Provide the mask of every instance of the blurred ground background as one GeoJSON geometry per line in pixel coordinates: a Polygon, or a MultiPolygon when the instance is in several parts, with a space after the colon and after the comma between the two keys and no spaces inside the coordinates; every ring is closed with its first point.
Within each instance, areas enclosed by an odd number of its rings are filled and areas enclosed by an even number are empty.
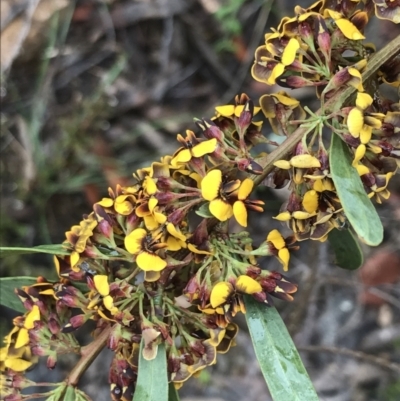
{"type": "MultiPolygon", "coordinates": [[[[1,0],[1,59],[2,79],[0,90],[1,108],[1,189],[0,242],[3,246],[30,246],[64,241],[64,232],[91,210],[91,205],[105,195],[108,186],[130,183],[131,172],[164,154],[171,154],[177,147],[176,134],[194,128],[193,117],[211,117],[214,105],[230,103],[236,93],[246,92],[256,101],[262,94],[277,90],[255,82],[249,74],[255,48],[262,43],[264,33],[285,15],[292,15],[295,3],[289,0],[275,2],[270,13],[268,5],[260,0],[1,0]]],[[[299,283],[300,289],[293,304],[278,304],[322,401],[395,401],[400,399],[400,184],[398,175],[391,183],[392,198],[379,209],[385,228],[385,242],[377,249],[364,248],[366,263],[359,272],[348,272],[335,267],[329,245],[309,242],[295,255],[289,275],[299,283]],[[355,351],[355,355],[346,355],[346,350],[355,351]]],[[[182,401],[269,401],[270,397],[259,370],[243,319],[237,319],[242,329],[237,340],[237,347],[219,358],[218,364],[185,384],[180,393],[182,401]]],[[[54,279],[51,257],[37,255],[7,257],[0,267],[1,275],[43,275],[54,279]]],[[[86,374],[82,384],[94,400],[109,400],[106,368],[110,355],[106,350],[86,374]]],[[[261,240],[272,227],[271,216],[277,213],[286,195],[262,188],[258,196],[266,201],[266,213],[252,218],[250,229],[261,240]]],[[[374,27],[379,33],[377,46],[382,45],[400,33],[396,25],[380,21],[374,27]]],[[[62,380],[68,361],[49,374],[45,369],[36,369],[33,374],[62,380]]],[[[294,95],[312,106],[313,90],[300,90],[294,95]]],[[[3,310],[1,320],[2,334],[6,332],[11,315],[3,310]]],[[[280,267],[268,259],[270,271],[280,267]]]]}

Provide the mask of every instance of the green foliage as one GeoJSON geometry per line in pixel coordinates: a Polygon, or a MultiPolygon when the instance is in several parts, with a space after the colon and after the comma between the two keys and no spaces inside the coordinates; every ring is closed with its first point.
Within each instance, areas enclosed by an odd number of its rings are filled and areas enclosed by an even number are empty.
{"type": "Polygon", "coordinates": [[[23,286],[27,286],[36,283],[36,278],[32,277],[8,277],[6,278],[0,278],[0,304],[4,306],[8,307],[16,311],[23,313],[26,311],[22,303],[19,299],[15,294],[14,290],[23,286]]]}
{"type": "Polygon", "coordinates": [[[330,163],[332,178],[347,218],[361,240],[367,244],[373,246],[379,245],[383,239],[383,227],[377,211],[366,193],[357,170],[351,166],[351,156],[347,146],[343,142],[338,135],[332,135],[332,140],[330,154],[330,163]]]}
{"type": "Polygon", "coordinates": [[[284,323],[276,309],[272,307],[267,307],[259,303],[250,297],[245,296],[246,314],[246,319],[258,361],[271,395],[274,400],[308,401],[318,401],[318,397],[303,364],[295,346],[288,332],[284,323]]]}
{"type": "Polygon", "coordinates": [[[138,377],[135,391],[133,401],[168,401],[171,390],[168,386],[167,373],[167,361],[166,352],[164,344],[158,346],[157,356],[152,360],[149,361],[144,359],[142,351],[144,346],[144,340],[142,338],[140,350],[139,365],[138,377]]]}
{"type": "Polygon", "coordinates": [[[342,230],[334,229],[329,233],[328,238],[329,242],[333,249],[335,254],[335,262],[338,266],[348,270],[354,270],[359,268],[363,263],[363,255],[357,239],[349,229],[342,230]]]}
{"type": "Polygon", "coordinates": [[[50,245],[41,245],[34,247],[0,247],[0,258],[7,257],[7,256],[16,255],[38,253],[42,253],[56,255],[68,255],[72,252],[65,249],[62,245],[56,244],[50,245]]]}

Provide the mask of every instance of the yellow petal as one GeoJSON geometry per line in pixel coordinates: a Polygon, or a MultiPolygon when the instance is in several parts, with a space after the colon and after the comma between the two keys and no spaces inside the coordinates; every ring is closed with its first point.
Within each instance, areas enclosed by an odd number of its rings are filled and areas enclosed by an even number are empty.
{"type": "Polygon", "coordinates": [[[236,117],[240,117],[241,114],[244,109],[244,105],[237,105],[235,108],[234,114],[236,117]]]}
{"type": "Polygon", "coordinates": [[[246,275],[242,275],[237,278],[237,280],[235,286],[237,291],[242,292],[248,294],[252,294],[263,291],[261,285],[257,281],[250,277],[246,275]]]}
{"type": "Polygon", "coordinates": [[[274,229],[268,234],[267,239],[266,237],[267,242],[271,242],[277,250],[284,248],[286,245],[285,241],[283,237],[280,232],[276,229],[274,229]]]}
{"type": "Polygon", "coordinates": [[[181,241],[180,241],[172,236],[169,236],[166,241],[167,247],[166,249],[170,251],[177,251],[181,249],[182,248],[181,241]]]}
{"type": "Polygon", "coordinates": [[[303,199],[302,204],[305,210],[309,213],[315,213],[318,207],[318,195],[316,191],[314,190],[308,190],[304,195],[303,199]]]}
{"type": "Polygon", "coordinates": [[[278,102],[284,105],[292,108],[296,107],[300,104],[299,100],[296,99],[291,97],[286,93],[283,91],[270,95],[280,101],[278,102]]]}
{"type": "Polygon", "coordinates": [[[313,185],[313,189],[318,192],[323,192],[325,189],[323,182],[323,180],[322,179],[319,179],[315,180],[315,181],[313,185]]]}
{"type": "Polygon", "coordinates": [[[243,227],[247,227],[247,210],[243,201],[236,201],[233,206],[233,214],[238,223],[243,227]]]}
{"type": "Polygon", "coordinates": [[[158,203],[158,199],[154,198],[150,198],[148,202],[148,207],[150,212],[153,213],[154,210],[158,203]]]}
{"type": "Polygon", "coordinates": [[[221,305],[226,302],[228,298],[233,291],[233,288],[231,284],[227,282],[218,282],[212,289],[210,296],[210,302],[212,307],[215,308],[221,305]]]}
{"type": "Polygon", "coordinates": [[[171,164],[172,166],[176,166],[180,163],[186,163],[191,160],[192,156],[192,155],[189,149],[183,149],[171,160],[171,164]]]}
{"type": "Polygon", "coordinates": [[[288,249],[286,248],[282,248],[282,249],[278,251],[278,256],[283,265],[283,269],[284,271],[288,271],[288,267],[290,258],[290,254],[288,249]]]}
{"type": "Polygon", "coordinates": [[[225,105],[223,106],[218,106],[214,109],[218,112],[217,113],[225,117],[229,117],[233,115],[235,111],[235,106],[233,105],[225,105]]]}
{"type": "Polygon", "coordinates": [[[303,154],[294,156],[290,159],[290,163],[293,167],[300,168],[316,168],[321,167],[319,160],[315,157],[309,154],[303,154]]]}
{"type": "Polygon", "coordinates": [[[102,275],[98,274],[93,277],[95,287],[101,296],[105,297],[105,296],[109,295],[109,286],[108,279],[107,275],[102,275]]]}
{"type": "Polygon", "coordinates": [[[238,192],[238,199],[240,200],[244,200],[250,195],[252,191],[254,186],[254,182],[249,178],[246,178],[241,184],[241,185],[238,192]]]}
{"type": "Polygon", "coordinates": [[[279,214],[275,217],[272,217],[275,219],[281,221],[289,221],[291,218],[291,213],[287,211],[285,212],[283,212],[279,214]]]}
{"type": "Polygon", "coordinates": [[[131,233],[126,236],[124,241],[127,251],[132,254],[136,254],[139,253],[142,247],[142,242],[145,237],[146,237],[147,233],[145,229],[140,228],[133,230],[131,233]]]}
{"type": "Polygon", "coordinates": [[[382,121],[378,118],[376,118],[372,116],[368,115],[370,116],[365,116],[364,119],[365,124],[366,124],[376,129],[380,129],[382,125],[382,121]]]}
{"type": "Polygon", "coordinates": [[[342,14],[336,11],[330,9],[326,9],[325,11],[324,9],[324,16],[325,18],[329,16],[331,18],[335,20],[341,19],[343,18],[342,14]]]}
{"type": "Polygon", "coordinates": [[[233,213],[233,209],[232,206],[221,199],[216,199],[211,201],[209,205],[209,209],[212,215],[221,221],[225,221],[232,217],[233,213]]]}
{"type": "Polygon", "coordinates": [[[355,153],[354,159],[352,164],[353,166],[357,165],[360,160],[364,157],[366,150],[366,146],[363,144],[362,144],[358,146],[355,153]]]}
{"type": "Polygon", "coordinates": [[[361,109],[364,110],[368,108],[372,103],[373,102],[373,98],[367,93],[358,92],[357,95],[356,102],[356,106],[361,109]]]}
{"type": "Polygon", "coordinates": [[[27,329],[25,328],[20,328],[20,330],[19,330],[15,344],[15,348],[17,349],[22,347],[28,344],[29,342],[29,334],[27,329]]]}
{"type": "Polygon", "coordinates": [[[281,63],[277,63],[279,64],[276,64],[267,80],[267,84],[272,85],[274,85],[276,82],[276,78],[277,78],[283,74],[285,66],[281,63]]]}
{"type": "Polygon", "coordinates": [[[112,206],[114,202],[111,198],[103,198],[102,200],[96,203],[97,204],[101,205],[100,206],[108,208],[112,206]]]}
{"type": "Polygon", "coordinates": [[[216,138],[212,138],[212,139],[202,142],[192,148],[192,155],[195,157],[201,157],[207,154],[214,152],[217,146],[217,140],[216,138]]]}
{"type": "Polygon", "coordinates": [[[208,251],[199,249],[193,244],[189,243],[188,242],[187,246],[189,250],[193,253],[198,254],[211,255],[212,253],[208,251]]]}
{"type": "MultiPolygon", "coordinates": [[[[78,262],[80,258],[79,252],[73,251],[70,256],[70,260],[71,268],[74,269],[74,268],[78,262]]],[[[79,269],[78,270],[79,272],[79,269]]]]}
{"type": "Polygon", "coordinates": [[[362,144],[366,144],[371,140],[372,134],[372,127],[368,125],[364,124],[363,127],[360,132],[360,140],[362,144]]]}
{"type": "Polygon", "coordinates": [[[110,295],[106,295],[103,299],[104,306],[110,311],[113,310],[114,306],[113,299],[110,295]]]}
{"type": "Polygon", "coordinates": [[[342,18],[340,18],[335,21],[335,22],[340,30],[346,38],[353,40],[361,40],[365,39],[365,37],[357,28],[352,22],[346,19],[342,18]]]}
{"type": "Polygon", "coordinates": [[[363,113],[361,109],[354,107],[349,113],[347,121],[347,126],[351,135],[356,138],[359,137],[359,134],[364,124],[364,117],[363,113]]]}
{"type": "Polygon", "coordinates": [[[137,264],[142,270],[147,271],[151,270],[152,271],[160,271],[164,269],[167,265],[167,262],[159,256],[153,253],[147,252],[142,252],[137,256],[136,261],[137,264]]]}
{"type": "Polygon", "coordinates": [[[201,187],[202,197],[206,200],[210,201],[214,200],[218,196],[221,183],[222,183],[222,172],[217,169],[209,172],[207,174],[203,179],[201,183],[201,187]]]}
{"type": "Polygon", "coordinates": [[[348,68],[348,72],[352,77],[348,83],[349,85],[354,87],[355,88],[360,92],[363,92],[364,90],[362,83],[362,76],[359,70],[353,67],[349,67],[351,68],[348,68]]]}
{"type": "Polygon", "coordinates": [[[300,44],[296,38],[291,38],[288,43],[283,52],[282,56],[281,61],[284,66],[287,66],[293,63],[296,57],[296,53],[299,48],[300,48],[300,44]]]}
{"type": "Polygon", "coordinates": [[[291,165],[289,161],[285,160],[279,160],[275,162],[274,161],[273,165],[281,169],[283,169],[287,170],[291,168],[291,165]]]}
{"type": "Polygon", "coordinates": [[[309,218],[313,215],[307,212],[300,211],[296,211],[292,213],[292,216],[296,219],[300,220],[304,220],[309,218]]]}
{"type": "Polygon", "coordinates": [[[22,372],[28,369],[32,364],[32,362],[17,358],[13,358],[11,359],[7,359],[4,364],[6,365],[4,366],[10,369],[11,369],[16,372],[22,372]]]}
{"type": "Polygon", "coordinates": [[[145,177],[144,186],[145,190],[148,195],[154,195],[157,191],[157,186],[155,180],[148,176],[145,177]]]}
{"type": "Polygon", "coordinates": [[[34,327],[34,322],[40,320],[40,311],[38,306],[36,305],[34,305],[31,311],[27,313],[25,320],[24,327],[27,329],[33,329],[34,327]]]}
{"type": "Polygon", "coordinates": [[[122,200],[117,201],[118,197],[114,203],[114,208],[116,212],[122,215],[126,216],[131,214],[134,209],[134,205],[128,200],[120,201],[122,200]]]}
{"type": "Polygon", "coordinates": [[[160,224],[155,218],[153,215],[143,216],[144,223],[147,230],[152,231],[158,228],[160,224]]]}
{"type": "Polygon", "coordinates": [[[359,164],[354,167],[357,169],[359,175],[361,176],[369,173],[370,171],[365,165],[359,164]]]}
{"type": "Polygon", "coordinates": [[[167,231],[174,237],[182,241],[186,241],[186,236],[178,229],[180,228],[175,227],[172,223],[168,223],[167,226],[167,231]]]}

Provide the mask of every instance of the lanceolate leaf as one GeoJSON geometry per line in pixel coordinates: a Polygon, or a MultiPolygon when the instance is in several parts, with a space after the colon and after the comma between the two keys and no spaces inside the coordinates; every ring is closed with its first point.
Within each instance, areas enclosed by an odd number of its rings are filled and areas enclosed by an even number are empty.
{"type": "Polygon", "coordinates": [[[138,377],[134,395],[133,401],[168,401],[168,391],[169,393],[167,374],[167,362],[165,346],[162,344],[158,346],[158,350],[156,358],[149,361],[144,359],[142,355],[143,343],[142,339],[140,350],[140,354],[138,372],[138,377]]]}
{"type": "Polygon", "coordinates": [[[246,318],[258,361],[272,397],[274,401],[319,401],[318,397],[292,340],[279,314],[275,308],[268,307],[256,301],[250,296],[245,296],[246,318]]]}
{"type": "Polygon", "coordinates": [[[0,257],[4,257],[12,255],[21,254],[40,253],[44,253],[56,255],[68,255],[72,252],[66,249],[62,245],[56,244],[54,245],[42,245],[34,247],[0,247],[0,257]]]}
{"type": "MultiPolygon", "coordinates": [[[[64,394],[63,401],[77,401],[77,395],[75,392],[75,388],[71,386],[67,386],[66,390],[64,394]]],[[[79,397],[79,398],[83,399],[80,397],[79,397]]]]}
{"type": "Polygon", "coordinates": [[[379,245],[383,239],[383,228],[379,217],[374,206],[365,191],[358,173],[356,169],[351,166],[352,159],[348,148],[338,135],[333,134],[330,153],[330,163],[332,178],[347,218],[357,234],[366,244],[373,246],[379,245]]]}
{"type": "Polygon", "coordinates": [[[328,236],[328,240],[333,249],[335,253],[335,264],[342,268],[349,270],[354,270],[358,268],[362,265],[363,261],[363,255],[361,249],[357,240],[353,234],[350,230],[339,230],[335,229],[330,232],[328,236]]]}
{"type": "Polygon", "coordinates": [[[169,387],[168,401],[180,401],[179,394],[178,396],[178,392],[175,388],[172,382],[171,384],[170,382],[169,387]]]}
{"type": "Polygon", "coordinates": [[[25,308],[24,308],[22,303],[15,293],[13,289],[19,288],[23,286],[31,285],[37,282],[36,278],[32,277],[8,277],[6,278],[0,278],[0,304],[15,310],[19,312],[26,312],[25,308]]]}

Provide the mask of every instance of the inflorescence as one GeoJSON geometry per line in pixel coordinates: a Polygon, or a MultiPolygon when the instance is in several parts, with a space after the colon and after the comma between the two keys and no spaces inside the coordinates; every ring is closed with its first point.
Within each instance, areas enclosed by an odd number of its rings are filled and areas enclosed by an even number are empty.
{"type": "Polygon", "coordinates": [[[112,328],[106,344],[114,353],[109,373],[112,399],[131,400],[137,376],[140,344],[143,339],[142,356],[148,360],[155,358],[158,346],[163,342],[167,353],[168,379],[178,388],[190,377],[215,362],[218,353],[226,353],[234,343],[239,327],[231,320],[239,312],[245,313],[243,295],[247,294],[263,304],[272,305],[272,297],[291,301],[298,286],[280,272],[266,270],[258,262],[258,257],[275,256],[281,263],[284,271],[288,270],[291,251],[298,248],[298,242],[309,239],[325,241],[331,229],[346,227],[346,217],[330,174],[328,141],[333,132],[346,143],[368,196],[379,204],[390,196],[387,184],[400,165],[400,103],[383,97],[380,85],[400,86],[400,57],[395,57],[366,82],[362,81],[362,73],[375,49],[372,44],[364,43],[364,29],[372,15],[400,22],[400,1],[320,1],[306,9],[296,6],[294,18],[284,17],[277,29],[265,35],[265,44],[257,49],[251,75],[258,81],[291,89],[314,86],[322,107],[319,115],[304,110],[299,101],[284,91],[261,96],[259,108],[244,94],[236,97],[235,104],[216,107],[216,114],[210,119],[195,120],[199,133],[187,130],[185,136],[177,135],[180,146],[175,153],[136,171],[132,186],[109,189],[109,196],[92,205],[94,210],[68,231],[63,245],[68,254],[54,256],[59,282],[50,282],[39,276],[37,283],[15,291],[28,312],[14,320],[14,328],[6,337],[0,356],[4,400],[13,401],[25,399],[20,390],[36,384],[24,378],[23,373],[38,361],[38,357],[46,355],[48,368],[54,368],[59,355],[67,353],[80,354],[81,348],[73,333],[90,319],[95,322],[94,339],[107,328],[112,328]],[[275,219],[286,224],[292,235],[285,236],[275,229],[268,233],[264,242],[255,247],[248,231],[232,232],[233,220],[243,228],[247,227],[248,211],[262,213],[264,202],[253,199],[254,178],[263,173],[265,154],[252,155],[252,147],[262,144],[278,146],[262,134],[263,115],[267,118],[274,133],[289,137],[299,126],[308,127],[306,134],[284,160],[278,160],[261,184],[275,188],[289,187],[290,195],[275,219]],[[323,105],[345,86],[354,86],[357,94],[348,102],[325,115],[323,105]]]}

